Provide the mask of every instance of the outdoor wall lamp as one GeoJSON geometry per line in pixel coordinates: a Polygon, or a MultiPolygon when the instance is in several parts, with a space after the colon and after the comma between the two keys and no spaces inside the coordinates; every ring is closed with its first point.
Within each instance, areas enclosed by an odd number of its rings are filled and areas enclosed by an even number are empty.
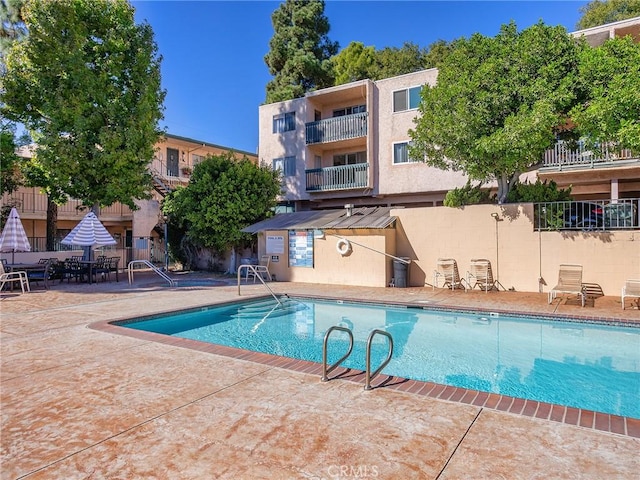
{"type": "Polygon", "coordinates": [[[493,217],[496,222],[498,221],[502,221],[503,219],[499,217],[499,214],[495,212],[493,212],[492,214],[491,212],[491,217],[493,217]]]}

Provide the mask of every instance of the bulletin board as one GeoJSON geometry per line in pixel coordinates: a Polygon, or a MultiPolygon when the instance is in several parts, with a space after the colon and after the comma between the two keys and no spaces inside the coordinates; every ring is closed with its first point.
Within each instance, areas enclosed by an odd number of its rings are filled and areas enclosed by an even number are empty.
{"type": "Polygon", "coordinates": [[[289,230],[289,267],[304,267],[313,268],[313,238],[314,240],[313,230],[289,230]]]}

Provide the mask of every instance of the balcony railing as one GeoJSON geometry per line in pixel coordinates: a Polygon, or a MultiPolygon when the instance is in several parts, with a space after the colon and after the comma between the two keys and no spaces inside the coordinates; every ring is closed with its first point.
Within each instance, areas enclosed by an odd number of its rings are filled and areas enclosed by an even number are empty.
{"type": "Polygon", "coordinates": [[[536,231],[557,230],[600,231],[640,229],[640,199],[633,199],[570,201],[535,203],[534,208],[534,227],[536,231]]]}
{"type": "Polygon", "coordinates": [[[305,125],[306,145],[312,144],[332,142],[345,140],[367,136],[367,124],[368,112],[362,112],[360,113],[336,117],[308,123],[305,125]]]}
{"type": "Polygon", "coordinates": [[[368,163],[361,163],[357,164],[329,167],[305,170],[306,176],[306,191],[330,191],[351,189],[364,188],[368,187],[368,163]]]}
{"type": "Polygon", "coordinates": [[[554,148],[546,151],[544,156],[542,168],[546,169],[561,170],[569,168],[595,168],[599,166],[609,166],[615,162],[640,162],[640,155],[628,149],[618,149],[616,145],[612,143],[602,145],[601,151],[593,151],[588,149],[582,141],[576,143],[574,148],[569,142],[561,141],[555,144],[554,148]]]}
{"type": "MultiPolygon", "coordinates": [[[[2,203],[8,205],[15,205],[19,213],[40,214],[46,216],[47,208],[47,196],[34,188],[29,191],[20,191],[9,194],[5,194],[2,199],[2,203]]],[[[58,206],[58,217],[70,217],[70,216],[82,218],[88,212],[87,208],[82,206],[82,202],[75,199],[70,199],[64,204],[58,206]]],[[[130,217],[134,214],[129,207],[120,203],[116,203],[108,207],[100,208],[99,216],[120,217],[130,217]]]]}

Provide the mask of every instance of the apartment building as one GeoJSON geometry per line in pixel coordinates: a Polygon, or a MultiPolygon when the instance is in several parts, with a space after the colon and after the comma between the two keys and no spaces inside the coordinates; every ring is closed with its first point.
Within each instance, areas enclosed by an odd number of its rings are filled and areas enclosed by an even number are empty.
{"type": "Polygon", "coordinates": [[[422,86],[426,84],[435,85],[438,70],[430,69],[378,81],[364,80],[311,92],[302,98],[259,106],[259,150],[260,160],[282,170],[284,180],[283,211],[294,211],[340,207],[349,203],[359,206],[440,205],[447,191],[465,184],[467,179],[460,173],[443,171],[408,158],[409,129],[413,127],[422,86]]]}
{"type": "MultiPolygon", "coordinates": [[[[136,201],[137,211],[119,203],[100,209],[99,218],[119,244],[114,248],[123,250],[123,260],[142,259],[160,260],[164,258],[163,226],[164,222],[160,211],[162,199],[178,185],[187,185],[194,166],[210,155],[216,155],[232,151],[237,158],[246,157],[257,163],[257,154],[167,133],[155,146],[155,155],[149,167],[155,181],[151,199],[136,201]]],[[[37,188],[22,187],[16,191],[2,196],[2,205],[11,205],[17,207],[33,250],[38,251],[46,250],[47,197],[37,188]]],[[[67,203],[58,207],[57,240],[63,239],[87,212],[78,200],[70,199],[67,203]]],[[[20,150],[20,156],[30,156],[30,151],[27,147],[20,150]]]]}
{"type": "MultiPolygon", "coordinates": [[[[413,129],[422,85],[436,85],[438,69],[430,69],[377,81],[364,80],[307,93],[304,98],[259,106],[259,159],[283,171],[284,193],[281,199],[281,212],[333,208],[351,204],[358,206],[434,206],[442,204],[447,191],[465,185],[467,179],[462,173],[438,170],[408,157],[409,129],[413,129]]],[[[578,148],[560,142],[545,155],[537,172],[529,172],[526,178],[554,179],[561,187],[571,186],[575,199],[610,199],[640,197],[640,161],[636,152],[625,151],[598,155],[588,151],[580,144],[578,148]]],[[[615,36],[631,35],[640,42],[640,17],[573,33],[577,37],[584,36],[591,45],[596,46],[615,36]]]]}

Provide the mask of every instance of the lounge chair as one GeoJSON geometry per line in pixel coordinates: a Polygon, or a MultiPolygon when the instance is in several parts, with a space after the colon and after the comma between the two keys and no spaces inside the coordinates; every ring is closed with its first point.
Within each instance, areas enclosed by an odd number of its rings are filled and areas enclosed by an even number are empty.
{"type": "Polygon", "coordinates": [[[586,296],[582,284],[582,266],[574,264],[561,264],[559,268],[558,284],[548,293],[548,303],[550,304],[556,298],[557,294],[575,294],[580,297],[582,306],[584,308],[586,296]]]}
{"type": "Polygon", "coordinates": [[[462,289],[466,290],[467,287],[465,286],[466,280],[460,277],[456,259],[445,259],[441,258],[437,260],[437,268],[434,272],[433,290],[438,286],[439,277],[443,279],[443,283],[442,288],[448,288],[453,290],[458,289],[462,289]]]}
{"type": "Polygon", "coordinates": [[[253,269],[247,269],[246,271],[245,280],[248,280],[249,277],[252,277],[255,284],[255,282],[258,274],[264,280],[272,281],[272,277],[269,270],[270,262],[270,255],[262,255],[259,264],[253,266],[253,269]]]}
{"type": "Polygon", "coordinates": [[[636,303],[640,309],[640,280],[635,280],[626,280],[625,284],[622,288],[622,305],[623,311],[625,308],[625,298],[637,298],[636,303]]]}
{"type": "Polygon", "coordinates": [[[19,282],[21,287],[22,293],[25,293],[25,287],[27,292],[30,292],[30,286],[27,275],[27,271],[16,271],[6,272],[4,266],[6,262],[0,262],[0,291],[4,288],[5,284],[9,284],[12,286],[14,282],[19,282]]]}
{"type": "Polygon", "coordinates": [[[470,265],[470,269],[467,273],[467,282],[471,290],[477,286],[486,292],[490,290],[499,290],[500,287],[505,290],[496,278],[494,280],[490,261],[486,259],[472,259],[470,265]]]}

